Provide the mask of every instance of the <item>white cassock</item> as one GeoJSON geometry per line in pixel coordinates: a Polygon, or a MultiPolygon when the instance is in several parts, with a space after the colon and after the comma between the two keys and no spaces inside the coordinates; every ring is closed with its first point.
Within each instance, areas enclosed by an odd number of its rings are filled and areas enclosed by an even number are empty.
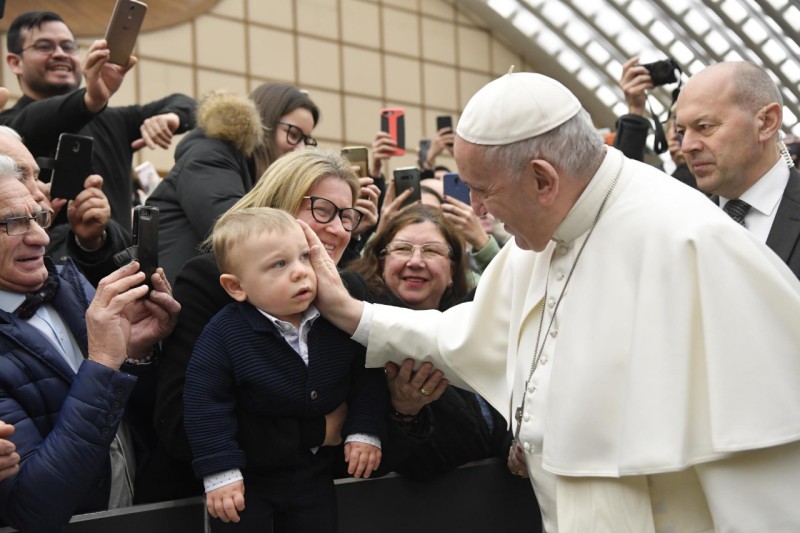
{"type": "Polygon", "coordinates": [[[524,396],[541,319],[544,348],[526,390],[520,436],[547,531],[573,532],[800,531],[800,315],[800,283],[781,260],[704,196],[651,167],[624,157],[610,147],[602,165],[542,253],[521,250],[512,242],[505,246],[482,276],[474,301],[440,313],[377,305],[367,311],[355,337],[369,331],[367,365],[373,367],[408,356],[435,362],[452,384],[479,392],[517,428],[512,416],[524,396]],[[577,264],[574,260],[617,173],[619,178],[577,264]],[[557,305],[574,263],[574,273],[557,305]]]}

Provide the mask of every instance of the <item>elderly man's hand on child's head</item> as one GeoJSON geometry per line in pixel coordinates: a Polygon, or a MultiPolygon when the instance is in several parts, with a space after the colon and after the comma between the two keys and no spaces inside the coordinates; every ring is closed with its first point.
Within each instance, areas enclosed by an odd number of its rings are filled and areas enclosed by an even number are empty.
{"type": "Polygon", "coordinates": [[[244,488],[243,480],[239,480],[223,486],[211,491],[206,494],[206,501],[208,514],[225,522],[239,522],[240,520],[238,513],[245,509],[244,488]]]}
{"type": "Polygon", "coordinates": [[[352,475],[357,478],[369,478],[373,471],[377,470],[380,464],[382,456],[381,449],[373,445],[361,442],[353,441],[345,444],[345,460],[348,464],[348,474],[352,475]]]}

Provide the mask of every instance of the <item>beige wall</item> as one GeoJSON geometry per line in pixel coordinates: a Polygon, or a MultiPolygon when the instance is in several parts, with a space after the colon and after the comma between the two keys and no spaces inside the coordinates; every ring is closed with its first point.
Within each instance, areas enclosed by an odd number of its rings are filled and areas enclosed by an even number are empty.
{"type": "MultiPolygon", "coordinates": [[[[264,81],[283,80],[308,91],[323,113],[315,134],[323,148],[337,150],[346,145],[370,145],[379,125],[379,110],[386,106],[400,106],[406,109],[407,146],[415,150],[419,139],[434,134],[436,114],[452,114],[455,120],[470,96],[485,83],[508,70],[512,63],[520,70],[527,68],[520,56],[498,41],[479,22],[448,0],[221,0],[211,11],[177,27],[140,34],[136,52],[140,60],[112,101],[113,106],[149,101],[172,92],[182,92],[198,98],[213,88],[225,88],[245,94],[264,81]]],[[[162,174],[172,166],[172,151],[142,150],[135,161],[152,160],[162,174]]],[[[4,64],[1,81],[18,97],[18,84],[4,64]]],[[[416,164],[414,153],[392,160],[392,167],[416,164]]],[[[452,161],[444,157],[440,162],[453,166],[452,161]]],[[[86,49],[90,40],[80,40],[86,49]]]]}

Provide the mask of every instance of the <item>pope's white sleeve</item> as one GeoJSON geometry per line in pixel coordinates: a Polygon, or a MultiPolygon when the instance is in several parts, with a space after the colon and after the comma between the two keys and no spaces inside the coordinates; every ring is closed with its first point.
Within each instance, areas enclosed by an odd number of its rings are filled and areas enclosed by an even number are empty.
{"type": "Polygon", "coordinates": [[[800,528],[800,441],[773,447],[740,452],[721,460],[700,464],[695,467],[704,490],[716,531],[741,532],[768,531],[772,533],[797,532],[800,528]]]}

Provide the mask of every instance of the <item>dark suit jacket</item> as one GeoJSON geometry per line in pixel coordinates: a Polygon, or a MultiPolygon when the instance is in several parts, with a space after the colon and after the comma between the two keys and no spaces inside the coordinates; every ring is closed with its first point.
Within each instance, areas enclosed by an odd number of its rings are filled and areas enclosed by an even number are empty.
{"type": "Polygon", "coordinates": [[[790,175],[767,239],[766,243],[789,267],[796,276],[800,279],[800,171],[794,168],[790,169],[790,175]]]}

